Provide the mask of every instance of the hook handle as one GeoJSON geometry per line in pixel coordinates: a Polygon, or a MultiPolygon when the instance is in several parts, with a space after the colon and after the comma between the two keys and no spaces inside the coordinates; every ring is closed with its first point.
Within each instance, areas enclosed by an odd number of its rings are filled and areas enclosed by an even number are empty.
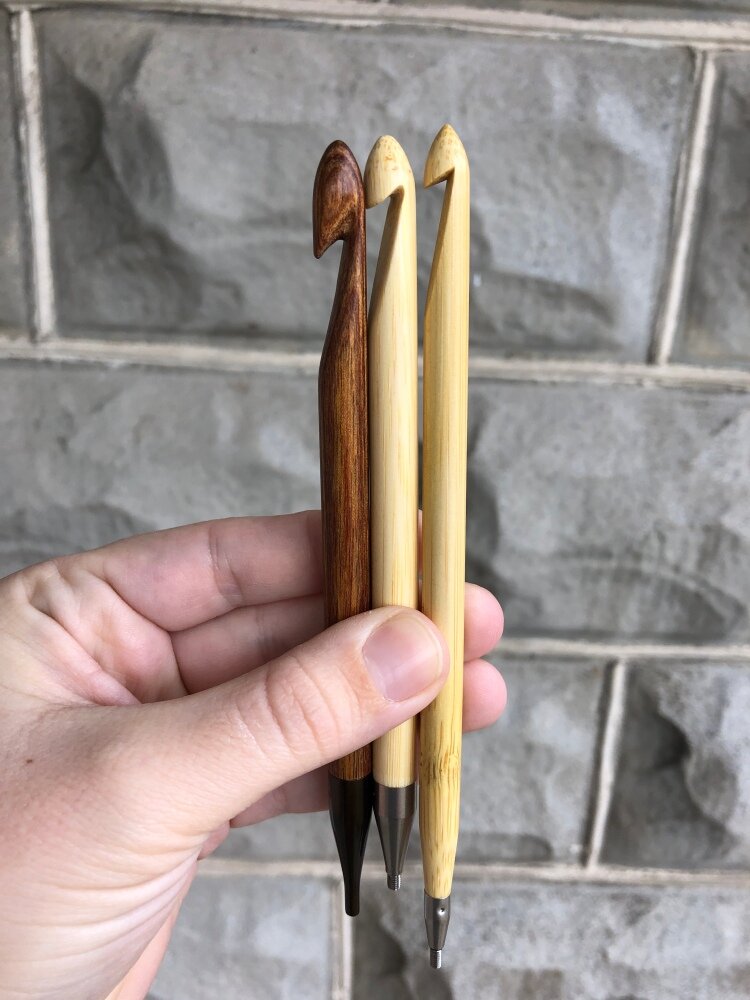
{"type": "Polygon", "coordinates": [[[426,302],[424,324],[423,563],[422,609],[443,633],[451,653],[449,678],[433,703],[420,714],[420,821],[426,894],[434,901],[443,901],[450,895],[458,836],[462,719],[468,380],[469,288],[469,167],[465,151],[455,131],[448,124],[439,131],[427,156],[424,177],[426,187],[447,180],[426,302]]]}
{"type": "MultiPolygon", "coordinates": [[[[382,136],[373,146],[364,173],[367,208],[390,199],[373,286],[368,321],[370,416],[371,552],[372,606],[398,605],[416,608],[418,601],[418,499],[417,296],[415,182],[411,168],[402,147],[390,136],[382,136]]],[[[415,796],[415,751],[416,719],[409,719],[373,743],[374,812],[381,840],[389,888],[398,888],[413,820],[415,796]]]]}
{"type": "MultiPolygon", "coordinates": [[[[370,609],[368,412],[366,356],[366,246],[363,183],[357,162],[348,147],[339,140],[327,147],[316,172],[313,195],[313,248],[317,258],[336,240],[344,240],[334,300],[320,364],[318,387],[325,617],[328,625],[370,609]]],[[[366,746],[333,762],[329,768],[329,811],[342,869],[347,914],[359,913],[359,886],[371,814],[371,746],[366,746]]]]}

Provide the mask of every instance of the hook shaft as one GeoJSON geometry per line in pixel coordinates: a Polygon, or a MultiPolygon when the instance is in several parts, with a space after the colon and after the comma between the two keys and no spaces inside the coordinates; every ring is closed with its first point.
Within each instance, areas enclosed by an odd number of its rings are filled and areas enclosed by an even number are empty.
{"type": "Polygon", "coordinates": [[[462,723],[468,380],[469,290],[469,168],[465,151],[455,131],[446,124],[434,139],[425,164],[424,182],[427,187],[447,180],[424,314],[423,551],[422,611],[441,629],[450,652],[450,676],[436,698],[420,715],[420,829],[422,846],[428,940],[435,963],[439,961],[449,917],[450,898],[458,837],[462,723]]]}
{"type": "MultiPolygon", "coordinates": [[[[417,550],[418,462],[416,226],[414,178],[407,157],[396,139],[385,135],[374,144],[365,169],[366,204],[370,208],[390,198],[376,270],[368,320],[370,415],[371,559],[372,600],[374,607],[397,605],[416,608],[418,599],[417,550]]],[[[388,886],[398,889],[415,812],[415,719],[409,719],[373,743],[374,810],[386,868],[388,886]]]]}
{"type": "MultiPolygon", "coordinates": [[[[368,441],[366,310],[366,248],[363,183],[356,160],[344,142],[336,141],[326,149],[318,167],[313,192],[313,247],[317,258],[337,240],[344,240],[334,300],[320,364],[318,384],[325,621],[327,626],[370,609],[368,441]]],[[[371,813],[371,750],[369,744],[329,765],[329,810],[343,873],[347,914],[354,915],[359,911],[359,885],[371,813]]]]}

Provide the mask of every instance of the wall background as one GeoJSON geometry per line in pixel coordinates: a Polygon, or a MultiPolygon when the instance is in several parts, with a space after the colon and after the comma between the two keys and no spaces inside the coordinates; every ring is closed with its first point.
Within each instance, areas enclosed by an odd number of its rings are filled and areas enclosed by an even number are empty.
{"type": "MultiPolygon", "coordinates": [[[[202,869],[151,998],[501,998],[505,1000],[737,1000],[750,997],[750,348],[750,4],[478,3],[459,8],[411,0],[197,0],[115,3],[17,3],[0,6],[0,572],[132,533],[213,516],[286,511],[317,504],[316,369],[337,269],[337,253],[316,262],[311,253],[310,200],[316,162],[330,139],[343,137],[363,164],[374,138],[389,130],[401,140],[418,176],[433,134],[449,119],[464,139],[473,167],[473,324],[469,504],[469,576],[494,588],[506,608],[507,636],[495,657],[508,679],[511,706],[498,728],[467,739],[460,862],[445,974],[438,978],[425,967],[417,855],[398,902],[386,894],[373,834],[362,917],[346,922],[327,817],[294,817],[236,833],[202,869]]],[[[426,281],[442,194],[419,192],[421,280],[426,281]]],[[[373,262],[385,214],[368,212],[373,262]]]]}

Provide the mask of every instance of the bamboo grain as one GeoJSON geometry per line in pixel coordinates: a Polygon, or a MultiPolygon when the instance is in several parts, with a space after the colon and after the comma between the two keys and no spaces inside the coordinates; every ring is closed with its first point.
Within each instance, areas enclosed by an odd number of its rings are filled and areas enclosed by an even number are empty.
{"type": "Polygon", "coordinates": [[[427,296],[424,319],[423,488],[423,569],[422,610],[440,628],[448,645],[451,660],[449,677],[438,696],[420,715],[420,799],[419,808],[425,892],[436,899],[450,897],[458,838],[461,758],[466,500],[466,459],[467,441],[470,187],[468,161],[460,139],[448,124],[437,135],[426,159],[424,187],[447,181],[427,296]]]}
{"type": "MultiPolygon", "coordinates": [[[[364,176],[367,209],[390,199],[375,275],[368,320],[370,464],[371,595],[373,607],[396,605],[418,607],[418,453],[416,212],[414,178],[407,157],[398,142],[389,135],[377,140],[367,161],[364,176]]],[[[373,743],[373,777],[380,785],[395,788],[412,784],[416,777],[414,748],[416,720],[410,719],[373,743]]]]}

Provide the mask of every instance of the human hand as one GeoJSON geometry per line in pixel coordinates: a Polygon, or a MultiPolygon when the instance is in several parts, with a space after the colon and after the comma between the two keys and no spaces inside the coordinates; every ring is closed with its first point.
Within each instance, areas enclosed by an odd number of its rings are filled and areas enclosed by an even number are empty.
{"type": "MultiPolygon", "coordinates": [[[[39,564],[0,581],[0,999],[43,997],[47,1000],[143,1000],[163,956],[177,912],[196,870],[197,861],[215,849],[232,826],[252,823],[282,813],[326,808],[325,764],[373,740],[431,702],[446,677],[447,651],[438,630],[419,612],[390,608],[369,612],[323,631],[319,513],[210,522],[132,538],[98,550],[39,564]]],[[[494,722],[505,704],[505,686],[494,667],[479,658],[495,645],[502,630],[502,610],[487,590],[467,586],[464,728],[476,729],[494,722]]]]}

